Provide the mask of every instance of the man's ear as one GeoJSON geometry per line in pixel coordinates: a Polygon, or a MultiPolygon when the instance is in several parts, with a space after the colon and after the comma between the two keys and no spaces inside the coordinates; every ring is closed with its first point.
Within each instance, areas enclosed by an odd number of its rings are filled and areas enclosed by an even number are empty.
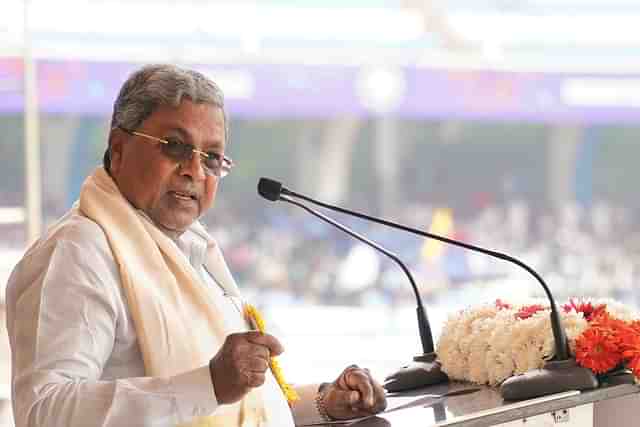
{"type": "Polygon", "coordinates": [[[116,175],[122,166],[123,153],[125,144],[126,137],[123,131],[116,129],[112,130],[109,136],[110,156],[110,172],[116,175]]]}

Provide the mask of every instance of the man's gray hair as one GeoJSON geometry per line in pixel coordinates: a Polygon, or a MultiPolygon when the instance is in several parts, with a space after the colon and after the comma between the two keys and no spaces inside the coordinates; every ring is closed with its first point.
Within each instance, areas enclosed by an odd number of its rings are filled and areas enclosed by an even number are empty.
{"type": "MultiPolygon", "coordinates": [[[[169,106],[178,107],[185,98],[195,103],[204,103],[213,105],[222,109],[225,125],[225,138],[228,134],[228,122],[226,113],[224,109],[224,97],[220,88],[211,80],[199,72],[169,64],[157,64],[145,66],[131,74],[122,87],[114,104],[111,122],[111,129],[119,127],[129,130],[136,130],[159,106],[169,106]]],[[[105,170],[110,171],[110,145],[105,152],[103,160],[105,170]]]]}

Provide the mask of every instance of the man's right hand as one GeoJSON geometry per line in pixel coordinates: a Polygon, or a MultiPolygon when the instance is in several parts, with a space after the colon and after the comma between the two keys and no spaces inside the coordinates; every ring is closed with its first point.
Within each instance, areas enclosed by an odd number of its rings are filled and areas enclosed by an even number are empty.
{"type": "Polygon", "coordinates": [[[218,352],[210,362],[210,371],[217,400],[221,404],[229,404],[239,401],[253,388],[261,386],[265,381],[270,357],[280,355],[284,350],[279,341],[272,335],[255,331],[230,334],[218,352]]]}

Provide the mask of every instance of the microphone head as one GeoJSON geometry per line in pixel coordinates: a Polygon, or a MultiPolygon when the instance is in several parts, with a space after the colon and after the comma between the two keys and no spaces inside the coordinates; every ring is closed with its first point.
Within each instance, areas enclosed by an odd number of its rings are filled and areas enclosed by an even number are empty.
{"type": "Polygon", "coordinates": [[[259,181],[258,186],[258,193],[264,198],[271,201],[275,201],[279,200],[282,190],[282,183],[271,179],[262,177],[259,181]]]}

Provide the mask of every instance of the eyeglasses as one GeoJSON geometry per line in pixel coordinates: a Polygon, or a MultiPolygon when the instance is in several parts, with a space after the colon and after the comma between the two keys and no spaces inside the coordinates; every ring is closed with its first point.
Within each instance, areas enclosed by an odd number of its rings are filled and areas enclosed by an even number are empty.
{"type": "Polygon", "coordinates": [[[193,157],[194,153],[200,155],[204,171],[207,175],[211,175],[222,178],[228,175],[234,165],[232,159],[215,152],[205,152],[197,149],[192,145],[173,138],[162,139],[136,131],[130,130],[118,125],[118,128],[131,135],[138,136],[157,143],[161,143],[161,149],[164,155],[173,160],[182,164],[183,162],[190,161],[193,157]]]}

